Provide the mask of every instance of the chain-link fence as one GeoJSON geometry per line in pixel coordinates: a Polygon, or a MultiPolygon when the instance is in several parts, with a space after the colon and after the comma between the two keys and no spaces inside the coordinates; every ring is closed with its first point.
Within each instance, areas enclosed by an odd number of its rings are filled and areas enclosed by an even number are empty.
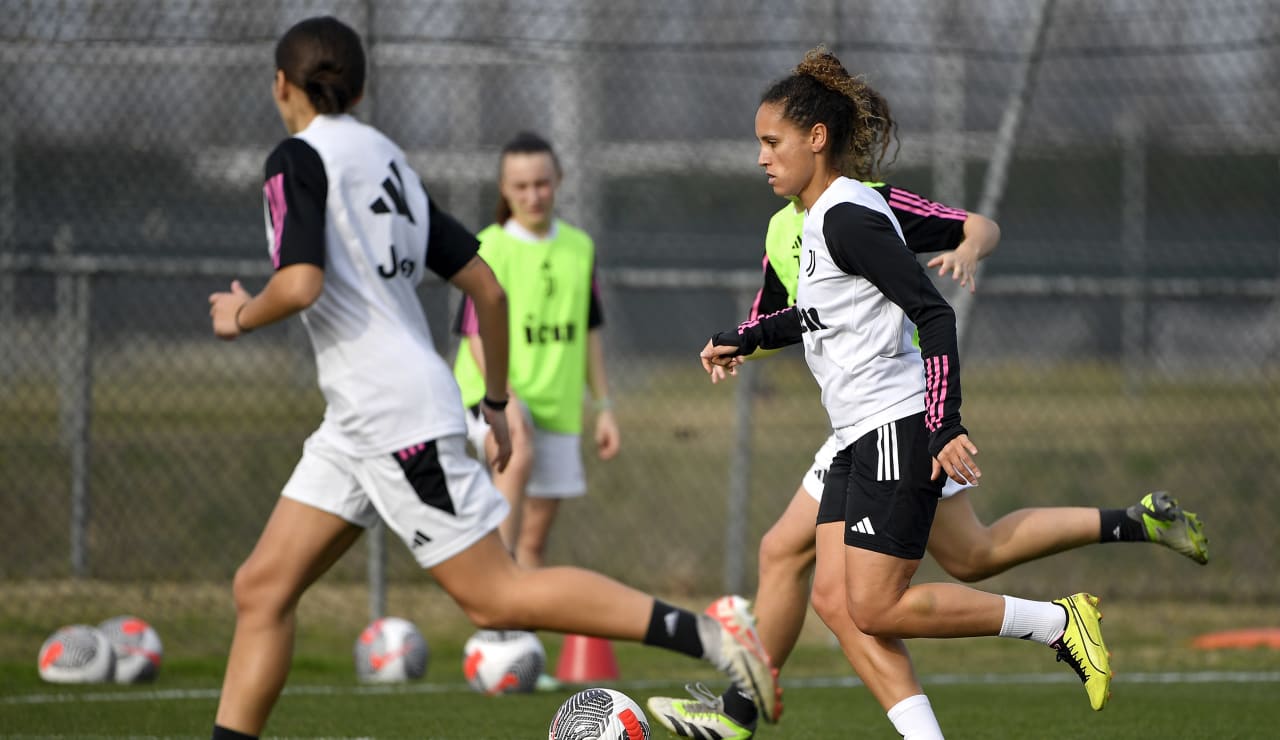
{"type": "MultiPolygon", "coordinates": [[[[498,147],[518,129],[538,129],[556,144],[566,172],[559,211],[594,235],[604,283],[610,368],[624,441],[621,459],[602,465],[587,455],[591,495],[565,506],[552,539],[551,560],[589,564],[645,588],[673,594],[754,588],[755,544],[789,498],[827,429],[799,352],[754,365],[730,387],[708,386],[693,357],[710,331],[732,324],[753,291],[766,221],[779,204],[758,177],[751,124],[759,93],[821,41],[888,96],[902,129],[902,148],[886,180],[999,217],[1004,236],[972,299],[956,296],[964,333],[966,423],[982,451],[985,480],[974,501],[985,518],[1028,505],[1127,506],[1150,488],[1171,488],[1210,525],[1214,562],[1202,570],[1156,548],[1092,548],[1014,570],[989,586],[1049,595],[1074,586],[1155,596],[1182,594],[1225,600],[1278,600],[1275,481],[1280,480],[1280,220],[1275,204],[1280,166],[1280,14],[1269,0],[1204,3],[1193,0],[740,2],[468,0],[429,2],[0,2],[0,49],[6,104],[0,108],[0,590],[0,619],[48,623],[62,598],[113,583],[145,595],[147,614],[182,613],[206,583],[223,610],[227,582],[252,545],[322,408],[309,349],[296,320],[226,346],[210,336],[204,298],[237,276],[257,290],[268,275],[260,213],[261,161],[283,134],[269,96],[274,38],[300,17],[331,11],[360,30],[370,51],[370,87],[357,112],[403,145],[436,199],[477,230],[491,219],[498,147]]],[[[449,353],[449,292],[437,284],[423,290],[439,345],[449,353]]],[[[360,582],[369,558],[360,547],[329,578],[360,582]]],[[[399,544],[389,545],[392,581],[420,578],[399,544]]]]}

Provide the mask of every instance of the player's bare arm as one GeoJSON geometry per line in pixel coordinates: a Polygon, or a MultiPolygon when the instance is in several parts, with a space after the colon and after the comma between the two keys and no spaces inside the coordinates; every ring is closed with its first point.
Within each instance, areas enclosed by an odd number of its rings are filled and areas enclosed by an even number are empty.
{"type": "Polygon", "coordinates": [[[315,265],[299,263],[282,268],[273,275],[262,292],[255,296],[248,293],[237,279],[232,282],[229,291],[212,293],[209,297],[210,314],[215,335],[224,340],[233,340],[244,333],[285,319],[309,307],[319,298],[324,282],[324,271],[315,265]]]}
{"type": "Polygon", "coordinates": [[[608,380],[604,358],[604,351],[602,334],[600,328],[592,328],[588,334],[588,385],[596,406],[597,416],[594,436],[598,457],[602,460],[611,460],[620,452],[620,431],[611,405],[608,380]]]}
{"type": "Polygon", "coordinates": [[[976,291],[976,279],[979,262],[991,254],[999,243],[1000,230],[995,221],[976,213],[969,213],[965,220],[964,229],[964,238],[956,248],[933,257],[926,265],[931,268],[938,267],[938,276],[944,276],[950,271],[952,279],[958,281],[962,288],[967,287],[971,293],[976,291]]]}
{"type": "Polygon", "coordinates": [[[512,454],[510,435],[504,410],[508,399],[507,391],[509,342],[508,331],[508,307],[506,294],[487,263],[476,255],[451,278],[450,282],[464,292],[473,301],[479,325],[479,336],[483,343],[484,354],[483,363],[486,391],[481,407],[497,444],[495,458],[488,462],[499,472],[504,470],[512,454]]]}

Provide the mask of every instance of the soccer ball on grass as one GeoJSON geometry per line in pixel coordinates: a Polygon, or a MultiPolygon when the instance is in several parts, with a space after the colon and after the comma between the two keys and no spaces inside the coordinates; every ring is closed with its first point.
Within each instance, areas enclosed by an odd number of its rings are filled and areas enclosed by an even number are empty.
{"type": "Polygon", "coordinates": [[[429,650],[425,640],[417,628],[409,621],[398,617],[386,617],[374,621],[363,630],[357,639],[354,650],[357,677],[363,682],[384,683],[402,682],[421,678],[425,675],[429,658],[429,650]]]}
{"type": "Polygon", "coordinates": [[[625,694],[615,690],[604,688],[589,688],[575,694],[563,703],[554,716],[548,734],[548,740],[648,740],[650,736],[649,722],[638,704],[625,694]]]}
{"type": "Polygon", "coordinates": [[[97,628],[89,625],[77,624],[62,627],[44,641],[38,655],[38,669],[40,677],[47,682],[70,684],[81,683],[96,683],[111,680],[114,672],[115,656],[107,636],[97,628]]]}
{"type": "Polygon", "coordinates": [[[527,693],[534,690],[538,677],[543,673],[546,662],[545,650],[535,634],[527,631],[507,631],[479,630],[466,642],[464,649],[463,673],[470,686],[477,691],[493,695],[509,693],[527,693]]]}
{"type": "Polygon", "coordinates": [[[147,622],[134,616],[122,615],[103,622],[97,627],[108,639],[115,655],[114,679],[116,683],[129,684],[154,680],[158,674],[163,654],[163,648],[158,633],[147,622]]]}

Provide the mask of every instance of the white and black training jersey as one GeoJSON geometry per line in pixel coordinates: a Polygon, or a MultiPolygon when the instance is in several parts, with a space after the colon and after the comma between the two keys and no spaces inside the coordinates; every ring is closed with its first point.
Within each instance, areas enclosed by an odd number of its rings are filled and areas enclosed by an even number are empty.
{"type": "Polygon", "coordinates": [[[745,355],[757,347],[776,348],[802,340],[810,369],[821,388],[822,401],[836,433],[846,445],[882,424],[922,411],[930,434],[930,452],[936,456],[947,442],[965,431],[960,422],[960,391],[955,316],[905,244],[900,225],[882,196],[859,182],[841,177],[830,185],[805,216],[796,305],[740,325],[737,339],[745,355]],[[919,327],[920,350],[913,345],[914,328],[919,327]]]}
{"type": "Polygon", "coordinates": [[[318,301],[300,314],[315,351],[319,384],[328,406],[318,434],[348,455],[375,456],[450,434],[464,434],[465,426],[458,390],[450,370],[436,350],[415,288],[427,269],[448,280],[477,253],[478,243],[473,235],[433,204],[400,148],[380,132],[348,115],[320,115],[304,130],[279,144],[266,161],[264,187],[269,253],[276,270],[303,262],[324,269],[324,286],[318,301]]]}
{"type": "MultiPolygon", "coordinates": [[[[964,227],[969,212],[934,201],[907,189],[882,182],[863,182],[885,199],[898,223],[906,244],[910,250],[918,255],[956,249],[965,238],[964,227]]],[[[763,263],[763,283],[751,308],[749,319],[787,308],[793,302],[789,292],[795,287],[785,285],[767,251],[763,263]]],[[[802,236],[797,233],[792,250],[799,265],[802,236]]]]}

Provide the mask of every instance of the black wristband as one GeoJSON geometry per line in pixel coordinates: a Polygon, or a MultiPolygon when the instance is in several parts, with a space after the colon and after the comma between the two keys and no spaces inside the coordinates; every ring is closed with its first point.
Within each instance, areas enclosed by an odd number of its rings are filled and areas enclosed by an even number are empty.
{"type": "Polygon", "coordinates": [[[504,411],[509,403],[509,399],[505,399],[500,401],[491,400],[486,394],[482,399],[483,405],[492,410],[497,411],[504,411]]]}
{"type": "Polygon", "coordinates": [[[248,302],[247,301],[239,306],[235,312],[233,321],[238,332],[242,334],[250,333],[251,329],[246,328],[241,325],[239,318],[241,312],[248,302]]]}

